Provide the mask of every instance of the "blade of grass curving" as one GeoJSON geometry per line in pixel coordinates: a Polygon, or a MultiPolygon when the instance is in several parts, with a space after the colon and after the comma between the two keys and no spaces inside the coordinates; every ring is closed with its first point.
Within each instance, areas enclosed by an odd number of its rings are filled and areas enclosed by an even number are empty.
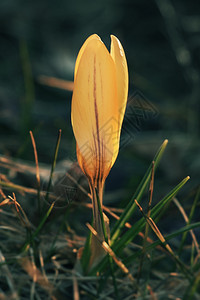
{"type": "MultiPolygon", "coordinates": [[[[147,211],[147,216],[150,217],[152,204],[153,195],[154,183],[154,172],[155,174],[154,166],[154,162],[153,160],[152,164],[151,179],[149,189],[149,199],[147,211]]],[[[148,235],[148,231],[149,227],[147,223],[146,225],[145,230],[144,242],[146,243],[148,235]]]]}
{"type": "Polygon", "coordinates": [[[29,131],[31,139],[34,152],[35,161],[36,167],[36,173],[37,189],[38,193],[37,194],[38,206],[38,210],[39,218],[41,213],[40,196],[40,177],[39,166],[37,150],[34,136],[32,131],[29,131]]]}
{"type": "Polygon", "coordinates": [[[187,182],[190,178],[190,176],[185,177],[174,189],[173,189],[157,204],[156,204],[152,210],[153,217],[155,218],[155,214],[157,216],[159,212],[159,216],[160,214],[161,209],[163,209],[166,204],[168,204],[169,201],[175,197],[175,196],[179,191],[187,182]]]}
{"type": "Polygon", "coordinates": [[[19,218],[21,222],[24,226],[27,229],[31,231],[31,227],[32,227],[26,214],[21,205],[17,202],[16,197],[14,191],[13,193],[13,197],[9,196],[8,197],[12,202],[13,200],[13,204],[14,203],[17,214],[17,215],[19,218]]]}
{"type": "MultiPolygon", "coordinates": [[[[136,237],[139,232],[142,231],[145,225],[145,219],[143,218],[138,221],[121,237],[119,241],[117,241],[112,245],[116,252],[121,250],[136,237]]],[[[187,177],[180,182],[172,191],[168,194],[156,205],[152,208],[152,213],[151,211],[152,219],[153,217],[156,221],[156,217],[160,214],[160,212],[164,207],[178,192],[190,178],[188,175],[187,177]]]]}
{"type": "MultiPolygon", "coordinates": [[[[192,223],[194,224],[187,225],[170,234],[169,234],[164,237],[166,241],[169,241],[177,236],[196,228],[199,228],[200,226],[200,222],[196,222],[198,223],[192,223]]],[[[143,249],[139,250],[135,253],[124,259],[123,261],[127,266],[133,263],[134,260],[141,256],[142,250],[143,249]]],[[[157,246],[162,244],[160,240],[158,240],[147,246],[146,250],[148,251],[157,247],[157,246]]]]}
{"type": "MultiPolygon", "coordinates": [[[[192,219],[198,203],[200,196],[200,187],[199,187],[193,203],[190,213],[189,218],[187,223],[188,225],[190,224],[192,219]]],[[[178,251],[179,255],[181,253],[186,240],[187,234],[187,232],[185,232],[182,237],[181,243],[178,251]]]]}
{"type": "Polygon", "coordinates": [[[192,276],[192,274],[190,271],[173,251],[169,244],[167,244],[166,240],[155,223],[152,218],[148,217],[144,212],[142,208],[139,203],[135,200],[136,204],[138,207],[143,216],[144,217],[151,228],[161,242],[162,244],[166,249],[179,267],[179,268],[182,272],[188,279],[189,280],[191,280],[192,276]]]}
{"type": "MultiPolygon", "coordinates": [[[[142,274],[142,270],[145,256],[146,252],[147,238],[148,240],[149,225],[147,221],[146,223],[144,236],[143,243],[143,249],[141,257],[139,266],[137,280],[139,286],[139,284],[140,278],[142,274]]],[[[147,216],[150,217],[151,212],[152,200],[153,196],[154,180],[154,162],[153,160],[152,165],[151,178],[149,188],[149,199],[147,211],[147,216]]]]}
{"type": "Polygon", "coordinates": [[[28,249],[30,244],[31,244],[38,235],[40,231],[41,231],[44,225],[52,210],[54,206],[55,202],[53,202],[49,208],[46,213],[43,217],[40,223],[36,229],[31,236],[29,241],[25,243],[25,244],[22,249],[22,252],[27,250],[28,249]]]}
{"type": "Polygon", "coordinates": [[[39,233],[43,227],[52,210],[54,206],[55,202],[53,202],[42,219],[39,225],[33,234],[33,238],[35,238],[39,233]]]}
{"type": "MultiPolygon", "coordinates": [[[[175,238],[183,233],[193,229],[198,228],[200,227],[200,222],[199,222],[188,225],[187,225],[170,234],[166,235],[165,238],[166,241],[170,241],[171,239],[175,238]]],[[[141,249],[137,251],[137,252],[130,256],[123,259],[123,263],[128,267],[128,266],[133,264],[134,261],[140,257],[142,253],[142,249],[141,249]]],[[[92,275],[96,274],[98,271],[100,272],[104,269],[108,262],[107,257],[103,259],[103,260],[99,265],[92,269],[90,273],[88,274],[92,275]]],[[[146,251],[149,251],[157,247],[158,246],[162,245],[162,244],[160,240],[158,240],[154,242],[146,247],[146,251]]],[[[199,267],[198,265],[196,269],[200,268],[199,267]]]]}
{"type": "MultiPolygon", "coordinates": [[[[107,243],[101,239],[95,229],[88,223],[87,222],[87,226],[91,231],[92,233],[97,239],[101,244],[104,250],[111,256],[113,260],[116,264],[122,271],[123,273],[127,275],[131,282],[135,284],[135,281],[132,275],[125,265],[123,263],[116,255],[107,243]]],[[[108,258],[107,256],[106,258],[108,258]]]]}
{"type": "MultiPolygon", "coordinates": [[[[144,218],[142,218],[139,220],[118,240],[113,242],[113,244],[111,244],[111,247],[115,253],[118,253],[124,249],[144,228],[146,222],[144,218]]],[[[188,176],[185,178],[171,191],[157,204],[152,208],[151,215],[156,221],[156,217],[160,214],[160,212],[164,207],[178,192],[185,184],[189,179],[190,177],[188,176]]],[[[90,273],[92,274],[96,274],[96,272],[104,269],[107,262],[105,258],[103,261],[94,268],[92,269],[90,273]]]]}
{"type": "MultiPolygon", "coordinates": [[[[124,227],[125,223],[129,220],[136,208],[136,205],[134,201],[136,198],[138,202],[139,202],[142,197],[143,193],[144,193],[149,182],[151,177],[152,164],[151,164],[143,178],[132,198],[126,207],[120,218],[116,223],[113,228],[111,234],[111,244],[112,246],[119,236],[123,227],[124,227]]],[[[156,171],[156,169],[165,150],[168,142],[168,140],[165,140],[159,149],[154,158],[154,168],[156,171]]]]}
{"type": "MultiPolygon", "coordinates": [[[[174,196],[173,201],[179,210],[184,219],[186,224],[189,224],[189,219],[184,209],[176,197],[175,198],[174,196]]],[[[190,234],[193,240],[192,245],[195,246],[197,254],[198,252],[199,254],[199,247],[197,239],[194,232],[192,231],[190,231],[190,234]]],[[[179,256],[180,254],[178,250],[179,256]]],[[[192,248],[193,250],[193,247],[192,248]]]]}
{"type": "Polygon", "coordinates": [[[53,161],[50,174],[49,180],[47,188],[46,196],[45,199],[46,203],[48,203],[49,193],[51,187],[52,179],[54,171],[56,164],[58,153],[61,137],[61,131],[62,133],[61,128],[58,133],[58,135],[55,149],[53,161]]]}

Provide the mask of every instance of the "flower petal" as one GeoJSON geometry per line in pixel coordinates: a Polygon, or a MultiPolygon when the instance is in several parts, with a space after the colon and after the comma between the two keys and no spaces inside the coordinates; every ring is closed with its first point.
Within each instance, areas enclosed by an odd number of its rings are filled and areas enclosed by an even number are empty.
{"type": "Polygon", "coordinates": [[[110,53],[115,63],[116,68],[117,80],[118,97],[119,113],[119,131],[121,130],[122,122],[123,120],[126,107],[128,92],[128,70],[126,58],[123,48],[118,38],[113,35],[111,35],[111,46],[110,53]]]}
{"type": "Polygon", "coordinates": [[[94,34],[92,35],[86,39],[86,40],[79,51],[76,61],[74,72],[74,79],[75,79],[77,71],[79,64],[81,58],[83,53],[85,50],[87,46],[90,41],[96,39],[101,41],[100,37],[96,34],[94,34]]]}
{"type": "Polygon", "coordinates": [[[77,154],[80,165],[86,175],[97,184],[98,181],[104,180],[108,174],[113,163],[113,157],[116,158],[116,152],[118,153],[119,144],[118,123],[118,116],[117,85],[116,70],[114,62],[104,44],[98,38],[92,38],[84,47],[84,49],[78,58],[78,65],[75,78],[73,95],[72,100],[72,115],[71,113],[73,131],[77,142],[77,154]]]}

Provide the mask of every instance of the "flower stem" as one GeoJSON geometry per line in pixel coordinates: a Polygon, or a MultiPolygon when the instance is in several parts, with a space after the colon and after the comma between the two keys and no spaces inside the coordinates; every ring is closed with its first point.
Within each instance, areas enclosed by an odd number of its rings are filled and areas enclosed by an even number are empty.
{"type": "MultiPolygon", "coordinates": [[[[103,193],[103,184],[102,184],[96,189],[94,185],[90,183],[90,188],[92,197],[93,211],[93,227],[96,231],[101,241],[105,240],[101,215],[100,210],[101,209],[102,211],[103,193]],[[101,208],[99,209],[99,204],[100,204],[101,208]],[[98,205],[98,200],[100,202],[99,203],[98,205]],[[98,197],[99,199],[96,198],[98,197]]],[[[90,267],[95,265],[106,254],[100,243],[96,237],[92,235],[91,244],[91,250],[90,267]]]]}
{"type": "Polygon", "coordinates": [[[94,228],[102,239],[103,237],[103,235],[102,224],[99,209],[98,205],[97,194],[97,192],[99,197],[100,201],[102,207],[103,197],[103,189],[101,188],[97,190],[93,184],[90,184],[91,195],[92,197],[93,215],[93,226],[94,228]]]}

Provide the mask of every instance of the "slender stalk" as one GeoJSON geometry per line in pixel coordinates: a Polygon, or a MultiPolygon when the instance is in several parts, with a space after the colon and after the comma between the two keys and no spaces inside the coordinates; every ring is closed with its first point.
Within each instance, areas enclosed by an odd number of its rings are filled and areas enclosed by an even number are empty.
{"type": "MultiPolygon", "coordinates": [[[[108,234],[109,229],[105,227],[107,226],[106,225],[104,221],[105,219],[105,215],[103,214],[102,207],[102,202],[99,197],[97,189],[95,189],[96,195],[98,206],[99,213],[101,220],[102,227],[104,238],[103,242],[104,240],[109,246],[109,239],[108,234]]],[[[113,280],[113,284],[115,292],[116,299],[118,299],[118,292],[114,270],[113,261],[111,255],[108,256],[109,260],[110,269],[113,280]]],[[[101,189],[101,196],[103,196],[103,189],[101,189]]],[[[101,246],[102,248],[102,245],[101,246]]]]}
{"type": "Polygon", "coordinates": [[[61,131],[62,133],[61,128],[58,133],[58,135],[55,149],[53,161],[50,174],[49,180],[47,188],[47,190],[45,200],[47,204],[48,202],[49,197],[49,193],[51,186],[51,184],[53,176],[54,171],[56,164],[58,153],[61,137],[61,131]]]}
{"type": "Polygon", "coordinates": [[[96,193],[97,193],[98,193],[101,205],[102,205],[103,194],[102,191],[99,193],[99,190],[96,192],[96,190],[93,184],[91,183],[89,183],[92,198],[92,202],[93,218],[93,226],[94,228],[97,232],[101,238],[104,238],[103,234],[101,218],[100,216],[98,204],[97,195],[96,193]]]}
{"type": "MultiPolygon", "coordinates": [[[[200,197],[200,185],[198,189],[193,203],[192,206],[189,216],[187,223],[187,225],[190,225],[196,208],[200,197]]],[[[183,249],[186,239],[188,232],[184,232],[182,238],[180,246],[178,250],[178,254],[180,255],[183,249]]],[[[197,248],[197,255],[199,255],[198,250],[197,248]]]]}
{"type": "MultiPolygon", "coordinates": [[[[102,226],[102,223],[99,211],[98,202],[96,192],[94,185],[90,183],[89,185],[90,187],[92,199],[93,219],[93,226],[95,230],[98,234],[101,240],[105,240],[104,237],[102,226]]],[[[105,255],[105,251],[104,251],[96,237],[92,235],[91,240],[91,251],[90,264],[89,262],[90,267],[94,265],[105,255]]]]}
{"type": "MultiPolygon", "coordinates": [[[[109,232],[109,222],[108,218],[104,215],[102,211],[103,195],[103,187],[104,183],[102,182],[98,184],[98,188],[96,188],[94,184],[90,182],[89,183],[89,184],[91,192],[92,203],[93,215],[93,227],[102,241],[107,241],[108,244],[109,232]]],[[[105,250],[104,250],[96,237],[92,235],[91,240],[91,250],[90,267],[95,265],[95,264],[99,262],[100,259],[106,255],[105,250]]]]}
{"type": "MultiPolygon", "coordinates": [[[[149,230],[149,226],[148,222],[146,222],[145,231],[144,235],[143,246],[141,258],[138,272],[138,276],[137,281],[138,279],[138,286],[142,274],[142,270],[144,262],[144,259],[146,255],[146,249],[148,236],[149,230]]],[[[154,160],[152,163],[151,180],[150,179],[149,193],[149,199],[147,211],[147,217],[150,218],[151,212],[152,200],[153,196],[154,180],[154,160]]],[[[144,292],[146,293],[146,288],[144,292]]]]}
{"type": "Polygon", "coordinates": [[[41,213],[40,196],[40,175],[39,166],[37,150],[35,141],[34,136],[32,131],[29,131],[33,147],[35,160],[36,168],[36,177],[38,193],[37,194],[38,205],[38,209],[39,217],[41,213]]]}

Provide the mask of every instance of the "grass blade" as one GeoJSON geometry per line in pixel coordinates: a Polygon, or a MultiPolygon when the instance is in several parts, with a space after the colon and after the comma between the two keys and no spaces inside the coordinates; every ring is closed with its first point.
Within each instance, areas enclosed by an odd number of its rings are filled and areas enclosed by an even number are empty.
{"type": "MultiPolygon", "coordinates": [[[[138,271],[137,280],[138,286],[142,273],[142,271],[144,263],[144,259],[146,255],[146,248],[148,236],[149,230],[149,225],[147,221],[146,223],[144,236],[143,243],[143,249],[141,257],[138,271]]],[[[153,160],[152,165],[151,178],[149,188],[149,199],[147,211],[147,216],[150,217],[151,211],[152,201],[153,197],[154,181],[154,162],[153,160]]],[[[147,290],[145,287],[144,295],[145,295],[147,290]]]]}
{"type": "MultiPolygon", "coordinates": [[[[187,225],[168,235],[167,235],[164,237],[166,241],[168,241],[180,235],[193,229],[198,228],[200,227],[200,222],[196,222],[198,223],[192,223],[194,224],[187,225]]],[[[127,258],[126,258],[122,261],[127,265],[131,264],[134,260],[141,256],[142,250],[142,249],[132,255],[127,258]]],[[[147,252],[148,251],[155,248],[156,247],[162,244],[160,240],[158,240],[154,242],[146,247],[147,252]]]]}
{"type": "Polygon", "coordinates": [[[53,174],[56,164],[58,153],[61,137],[61,128],[58,133],[58,135],[55,149],[53,161],[51,169],[51,171],[48,184],[47,189],[46,195],[45,199],[48,204],[48,201],[49,193],[51,186],[51,185],[53,174]]]}
{"type": "MultiPolygon", "coordinates": [[[[114,248],[116,252],[117,251],[121,250],[136,237],[139,232],[142,231],[145,225],[145,220],[143,217],[142,219],[136,222],[134,226],[127,231],[121,238],[120,240],[115,242],[113,245],[113,250],[114,248]]],[[[188,175],[187,177],[180,182],[174,189],[161,200],[158,204],[153,207],[152,212],[152,219],[153,217],[156,221],[156,218],[159,214],[162,208],[172,199],[190,178],[188,175]]]]}
{"type": "Polygon", "coordinates": [[[26,242],[22,249],[22,252],[27,250],[29,247],[29,246],[34,240],[38,235],[39,233],[42,229],[44,225],[52,210],[54,206],[55,202],[53,202],[46,213],[42,219],[40,223],[32,235],[31,234],[30,241],[26,242]]]}
{"type": "MultiPolygon", "coordinates": [[[[146,223],[145,218],[142,218],[133,225],[120,239],[114,242],[111,246],[114,252],[117,253],[123,250],[138,234],[138,233],[144,229],[146,223]]],[[[156,205],[152,208],[151,215],[156,221],[156,218],[159,214],[161,210],[178,192],[185,184],[189,179],[190,177],[188,176],[182,180],[173,190],[169,193],[156,205]]],[[[91,270],[91,274],[96,274],[97,270],[100,271],[104,269],[107,263],[106,259],[104,259],[98,266],[91,270]]],[[[148,248],[147,246],[146,251],[148,248]]]]}
{"type": "Polygon", "coordinates": [[[190,271],[189,270],[179,258],[173,251],[171,247],[167,244],[166,240],[160,231],[155,223],[152,218],[151,218],[146,215],[145,214],[142,208],[136,200],[136,204],[144,217],[151,228],[161,242],[161,243],[166,249],[170,254],[171,256],[175,261],[184,275],[190,280],[192,275],[190,271]]]}
{"type": "Polygon", "coordinates": [[[40,175],[39,166],[37,150],[34,136],[32,131],[29,131],[33,147],[35,160],[36,168],[36,174],[37,188],[38,192],[37,196],[38,204],[38,209],[39,217],[41,213],[40,196],[40,175]]]}
{"type": "MultiPolygon", "coordinates": [[[[200,187],[199,187],[193,203],[190,213],[189,218],[187,224],[190,224],[192,219],[197,205],[200,197],[200,187]]],[[[181,253],[186,239],[187,235],[188,232],[185,232],[182,237],[182,239],[179,250],[178,251],[179,255],[181,253]]]]}
{"type": "Polygon", "coordinates": [[[127,276],[131,281],[131,282],[135,283],[135,281],[133,277],[127,268],[122,261],[118,258],[114,252],[106,242],[101,240],[96,231],[89,223],[86,223],[87,227],[91,230],[92,234],[95,235],[95,236],[101,244],[103,248],[112,258],[116,264],[127,276]]]}
{"type": "MultiPolygon", "coordinates": [[[[120,218],[116,223],[111,233],[111,244],[113,245],[116,240],[119,236],[123,227],[124,227],[125,223],[129,220],[136,208],[136,205],[134,201],[136,198],[138,202],[139,202],[142,197],[143,193],[144,193],[149,182],[151,177],[152,164],[151,164],[143,178],[141,182],[133,196],[120,218]]],[[[168,140],[165,140],[156,154],[154,158],[154,168],[156,169],[164,152],[168,142],[168,140]]]]}
{"type": "MultiPolygon", "coordinates": [[[[108,236],[108,232],[107,232],[104,220],[103,212],[102,209],[99,197],[97,190],[95,188],[97,200],[98,206],[98,208],[100,215],[102,227],[103,232],[105,241],[107,245],[109,245],[108,236]]],[[[112,278],[113,280],[113,284],[115,292],[115,296],[117,300],[118,298],[118,290],[116,282],[116,280],[114,272],[113,259],[110,253],[108,251],[109,255],[108,256],[109,262],[111,273],[112,278]]]]}

